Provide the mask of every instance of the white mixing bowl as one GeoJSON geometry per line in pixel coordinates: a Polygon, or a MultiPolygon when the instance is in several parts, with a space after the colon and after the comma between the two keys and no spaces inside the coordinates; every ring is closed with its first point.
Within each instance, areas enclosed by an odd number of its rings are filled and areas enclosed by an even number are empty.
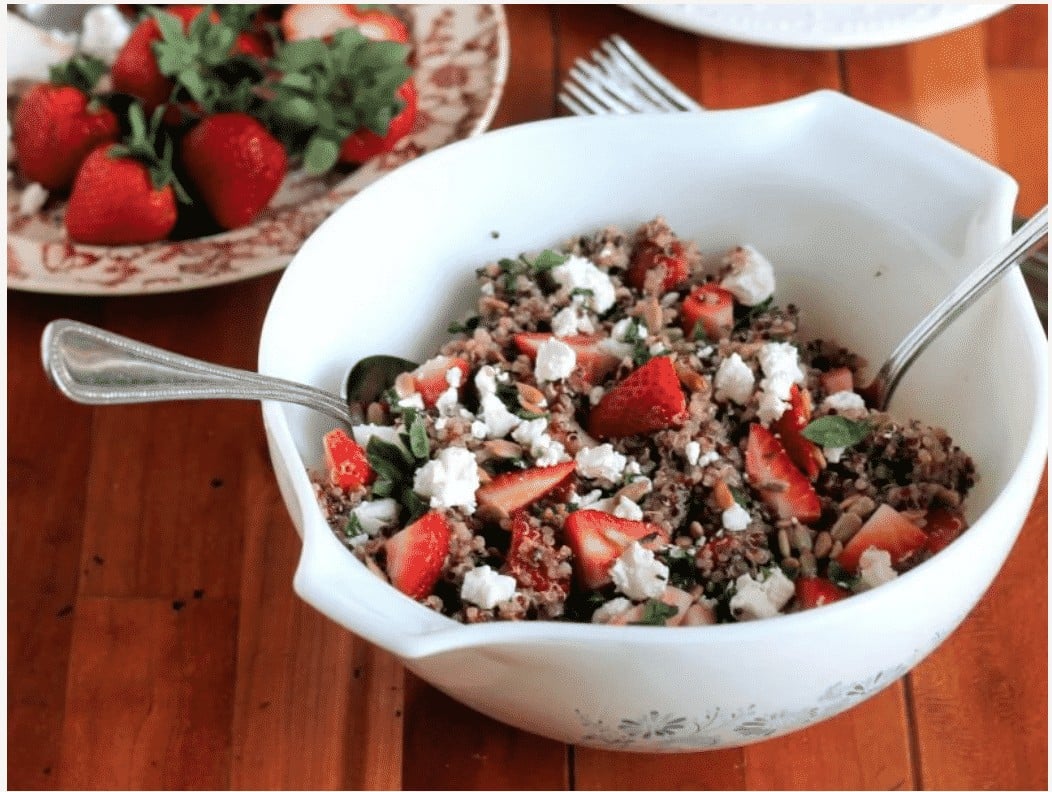
{"type": "MultiPolygon", "coordinates": [[[[437,352],[448,323],[475,304],[474,268],[502,257],[541,249],[610,223],[629,228],[662,213],[677,232],[710,252],[751,241],[776,264],[779,301],[802,307],[804,336],[836,339],[878,365],[905,332],[959,279],[1009,235],[1016,185],[1007,175],[925,131],[830,91],[755,109],[692,114],[557,119],[506,129],[450,146],[404,166],[352,199],[308,239],[283,277],[266,317],[260,348],[260,371],[337,391],[347,369],[362,356],[385,352],[421,361],[437,352]]],[[[301,597],[344,627],[398,655],[417,674],[455,698],[499,720],[562,741],[638,751],[678,751],[738,745],[781,734],[837,714],[898,679],[944,640],[978,601],[1003,563],[1025,518],[1041,475],[1047,448],[1046,344],[1021,275],[1014,271],[965,314],[914,365],[891,404],[893,412],[942,426],[974,457],[981,479],[968,500],[969,531],[939,555],[884,586],[827,607],[758,622],[687,628],[629,627],[546,622],[461,625],[427,609],[370,574],[332,534],[317,507],[304,466],[318,464],[326,419],[301,408],[273,403],[263,406],[267,436],[281,491],[305,544],[293,585],[301,597]]]]}

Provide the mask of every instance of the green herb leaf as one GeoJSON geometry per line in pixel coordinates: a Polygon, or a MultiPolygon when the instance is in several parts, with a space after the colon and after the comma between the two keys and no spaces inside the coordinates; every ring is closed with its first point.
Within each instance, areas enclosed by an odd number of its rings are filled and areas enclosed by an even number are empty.
{"type": "Polygon", "coordinates": [[[540,272],[548,271],[566,262],[569,258],[569,254],[562,254],[549,249],[545,249],[533,261],[532,265],[534,269],[540,272]]]}
{"type": "Polygon", "coordinates": [[[452,333],[471,333],[478,327],[481,321],[481,317],[477,316],[470,316],[463,323],[455,322],[450,323],[447,328],[447,332],[452,333]]]}
{"type": "Polygon", "coordinates": [[[403,491],[399,500],[401,504],[408,512],[407,523],[412,522],[425,514],[430,508],[428,504],[410,488],[403,491]]]}
{"type": "Polygon", "coordinates": [[[362,535],[365,533],[357,515],[352,512],[343,529],[344,533],[347,538],[351,538],[362,535]]]}
{"type": "Polygon", "coordinates": [[[809,423],[801,432],[804,437],[823,447],[844,448],[854,445],[866,437],[872,430],[871,424],[867,421],[855,421],[842,416],[832,415],[818,418],[809,423]]]}
{"type": "Polygon", "coordinates": [[[409,439],[410,437],[410,448],[414,456],[420,460],[427,460],[430,456],[430,446],[425,421],[417,415],[417,419],[410,425],[409,439]]]}
{"type": "Polygon", "coordinates": [[[670,605],[658,599],[649,599],[644,605],[643,615],[640,620],[631,624],[662,626],[666,624],[667,619],[677,614],[679,610],[677,606],[670,605]]]}
{"type": "Polygon", "coordinates": [[[323,134],[317,133],[310,138],[304,152],[304,165],[307,172],[313,175],[325,173],[335,165],[339,158],[340,146],[339,142],[330,138],[323,134]]]}
{"type": "Polygon", "coordinates": [[[372,485],[371,492],[374,498],[382,498],[389,497],[394,490],[394,483],[389,479],[380,478],[372,485]]]}
{"type": "Polygon", "coordinates": [[[730,491],[735,502],[743,508],[748,509],[751,505],[751,500],[744,490],[736,487],[728,487],[729,491],[730,491]]]}
{"type": "Polygon", "coordinates": [[[101,76],[107,72],[108,68],[105,62],[98,58],[83,54],[77,54],[64,63],[54,65],[49,68],[49,79],[51,83],[58,85],[68,85],[76,88],[87,94],[93,90],[101,76]]]}

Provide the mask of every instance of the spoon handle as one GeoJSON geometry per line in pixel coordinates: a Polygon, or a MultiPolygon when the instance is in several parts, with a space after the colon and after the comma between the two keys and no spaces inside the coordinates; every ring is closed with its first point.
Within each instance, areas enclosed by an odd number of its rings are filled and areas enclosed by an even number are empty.
{"type": "Polygon", "coordinates": [[[192,399],[222,399],[273,400],[297,404],[318,410],[347,424],[350,420],[346,403],[335,395],[309,386],[252,372],[212,364],[177,354],[83,323],[60,318],[48,324],[42,336],[42,357],[45,370],[51,380],[62,393],[74,401],[86,404],[101,405],[192,399]]]}
{"type": "Polygon", "coordinates": [[[872,386],[875,406],[882,409],[891,397],[904,373],[931,342],[968,307],[994,284],[1013,266],[1021,262],[1048,239],[1048,209],[1046,205],[1027,222],[997,251],[966,277],[926,316],[910,331],[894,350],[875,377],[872,386]]]}

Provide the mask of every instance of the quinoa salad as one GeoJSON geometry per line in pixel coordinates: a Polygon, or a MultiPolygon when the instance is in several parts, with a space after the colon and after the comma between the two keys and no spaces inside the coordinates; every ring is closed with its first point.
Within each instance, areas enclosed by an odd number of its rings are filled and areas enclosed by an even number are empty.
{"type": "Polygon", "coordinates": [[[707,257],[659,217],[630,232],[610,227],[572,239],[561,248],[502,260],[479,268],[477,312],[450,327],[453,337],[422,365],[406,363],[379,396],[361,405],[365,423],[324,435],[325,466],[311,472],[318,500],[334,533],[370,570],[409,596],[457,621],[560,620],[626,625],[706,625],[766,618],[826,605],[888,582],[938,552],[966,529],[961,503],[977,478],[972,460],[943,430],[867,408],[857,386],[864,361],[832,340],[800,341],[798,307],[776,303],[777,267],[750,244],[707,257]]]}

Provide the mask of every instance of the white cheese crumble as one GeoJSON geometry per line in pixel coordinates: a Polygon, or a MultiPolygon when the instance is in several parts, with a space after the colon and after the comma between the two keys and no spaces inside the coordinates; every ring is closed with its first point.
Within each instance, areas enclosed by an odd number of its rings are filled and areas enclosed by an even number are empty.
{"type": "Polygon", "coordinates": [[[826,396],[821,405],[825,408],[841,412],[867,411],[863,397],[851,390],[843,390],[826,396]]]}
{"type": "Polygon", "coordinates": [[[870,546],[859,556],[859,570],[861,581],[867,588],[871,589],[895,579],[898,575],[892,566],[891,557],[889,551],[870,546]]]}
{"type": "Polygon", "coordinates": [[[604,313],[612,307],[615,301],[615,290],[610,278],[585,257],[571,256],[567,261],[551,270],[552,278],[570,293],[577,289],[591,291],[585,302],[595,311],[600,314],[604,313]]]}
{"type": "Polygon", "coordinates": [[[399,407],[406,408],[413,408],[424,411],[425,407],[422,396],[419,392],[415,392],[399,400],[397,403],[399,407]]]}
{"type": "Polygon", "coordinates": [[[732,293],[739,302],[747,306],[754,306],[771,297],[775,290],[774,270],[770,261],[751,245],[744,245],[728,257],[740,256],[745,260],[743,265],[737,272],[732,272],[723,278],[720,285],[732,293]]]}
{"type": "Polygon", "coordinates": [[[534,373],[538,382],[555,381],[565,379],[573,370],[576,364],[576,355],[572,347],[554,338],[550,338],[541,343],[538,348],[534,373]]]}
{"type": "Polygon", "coordinates": [[[554,440],[547,432],[548,423],[547,419],[540,418],[521,422],[512,433],[512,438],[521,445],[528,448],[531,456],[534,458],[536,467],[548,467],[570,459],[562,443],[554,440]]]}
{"type": "Polygon", "coordinates": [[[43,186],[38,183],[34,182],[27,185],[23,190],[19,199],[18,214],[25,216],[35,214],[43,207],[47,200],[49,193],[43,186]]]}
{"type": "Polygon", "coordinates": [[[382,441],[396,445],[403,445],[397,429],[393,427],[373,424],[361,424],[352,427],[352,433],[355,442],[364,449],[372,437],[376,437],[382,441]]]}
{"type": "Polygon", "coordinates": [[[475,421],[472,426],[472,434],[479,439],[490,438],[503,438],[523,421],[519,417],[510,412],[503,402],[494,394],[487,393],[480,400],[479,420],[475,421]],[[482,433],[477,435],[475,423],[480,425],[478,430],[482,433]]]}
{"type": "Polygon", "coordinates": [[[723,360],[715,375],[713,383],[715,390],[714,396],[718,400],[725,400],[729,399],[740,405],[747,403],[752,395],[755,377],[751,369],[742,359],[736,352],[723,360]]]}
{"type": "Polygon", "coordinates": [[[696,465],[700,457],[701,451],[700,444],[696,441],[689,441],[684,448],[686,458],[689,464],[696,465]]]}
{"type": "Polygon", "coordinates": [[[597,405],[602,399],[605,394],[605,389],[601,386],[594,386],[589,392],[589,403],[593,406],[597,405]]]}
{"type": "Polygon", "coordinates": [[[623,473],[627,462],[627,457],[616,451],[610,443],[606,443],[593,447],[582,447],[578,452],[575,459],[577,467],[576,472],[582,477],[594,479],[605,479],[611,482],[617,481],[623,473]]]}
{"type": "Polygon", "coordinates": [[[96,6],[87,11],[82,20],[82,30],[80,40],[80,51],[99,58],[111,64],[131,34],[132,27],[114,4],[96,6]]]}
{"type": "Polygon", "coordinates": [[[486,282],[480,286],[480,293],[485,296],[494,296],[495,292],[495,288],[493,282],[486,282]]]}
{"type": "Polygon", "coordinates": [[[665,589],[669,575],[669,568],[657,559],[652,551],[643,547],[638,541],[633,541],[622,553],[612,566],[610,570],[611,577],[617,589],[633,600],[642,600],[661,596],[665,589]]]}
{"type": "Polygon", "coordinates": [[[516,579],[510,576],[499,574],[490,566],[483,565],[470,570],[465,574],[461,589],[461,598],[466,601],[485,609],[491,609],[499,603],[510,600],[514,595],[516,588],[516,579]]]}
{"type": "Polygon", "coordinates": [[[822,450],[827,462],[835,464],[840,462],[843,455],[846,450],[846,447],[824,447],[822,450]]]}
{"type": "Polygon", "coordinates": [[[605,603],[596,610],[592,616],[592,623],[607,624],[613,619],[625,613],[633,607],[633,603],[628,599],[624,597],[617,597],[605,603]]]}
{"type": "Polygon", "coordinates": [[[642,475],[642,469],[638,461],[633,459],[626,464],[624,473],[625,473],[626,480],[638,476],[642,475]]]}
{"type": "Polygon", "coordinates": [[[458,366],[452,366],[446,371],[445,378],[446,384],[452,388],[459,388],[462,383],[463,377],[463,370],[458,366]]]}
{"type": "Polygon", "coordinates": [[[643,511],[640,506],[626,496],[621,496],[618,500],[617,504],[613,511],[613,515],[620,518],[636,521],[642,521],[643,517],[643,511]]]}
{"type": "Polygon", "coordinates": [[[370,501],[364,501],[355,507],[352,511],[363,531],[370,536],[374,536],[381,528],[393,524],[397,521],[399,512],[399,503],[392,498],[383,498],[370,501]]]}
{"type": "Polygon", "coordinates": [[[551,324],[553,334],[558,337],[572,336],[582,333],[593,333],[595,328],[590,318],[580,312],[576,306],[567,306],[553,316],[551,324]]]}
{"type": "Polygon", "coordinates": [[[413,484],[414,492],[427,500],[431,507],[440,509],[461,506],[469,514],[474,512],[476,505],[475,493],[480,485],[478,468],[474,455],[464,447],[448,447],[441,450],[435,459],[431,460],[416,471],[413,484]]]}
{"type": "Polygon", "coordinates": [[[721,516],[722,524],[725,530],[735,532],[743,531],[747,529],[751,520],[749,513],[739,503],[734,503],[732,506],[724,510],[721,516]]]}
{"type": "Polygon", "coordinates": [[[792,344],[781,342],[768,342],[761,347],[757,356],[762,370],[765,376],[760,382],[762,393],[759,400],[758,416],[765,425],[777,419],[790,407],[788,402],[791,386],[804,382],[804,374],[798,362],[798,350],[792,344]]]}
{"type": "Polygon", "coordinates": [[[795,594],[794,583],[786,577],[778,566],[768,567],[768,574],[764,580],[758,581],[746,573],[739,577],[735,584],[736,593],[732,597],[729,604],[732,615],[739,621],[767,618],[776,616],[795,594]]]}
{"type": "Polygon", "coordinates": [[[575,493],[571,494],[570,502],[575,505],[580,509],[590,509],[601,501],[603,493],[601,489],[594,489],[582,496],[575,493]]]}
{"type": "Polygon", "coordinates": [[[658,356],[668,350],[662,342],[657,342],[649,347],[648,351],[651,356],[658,356]]]}
{"type": "MultiPolygon", "coordinates": [[[[441,417],[453,417],[458,415],[459,409],[459,395],[457,386],[450,386],[440,395],[436,401],[436,407],[441,417]]],[[[459,372],[459,368],[454,370],[459,372]]]]}
{"type": "Polygon", "coordinates": [[[699,467],[705,467],[719,460],[720,456],[714,449],[701,455],[695,464],[699,467]]]}

